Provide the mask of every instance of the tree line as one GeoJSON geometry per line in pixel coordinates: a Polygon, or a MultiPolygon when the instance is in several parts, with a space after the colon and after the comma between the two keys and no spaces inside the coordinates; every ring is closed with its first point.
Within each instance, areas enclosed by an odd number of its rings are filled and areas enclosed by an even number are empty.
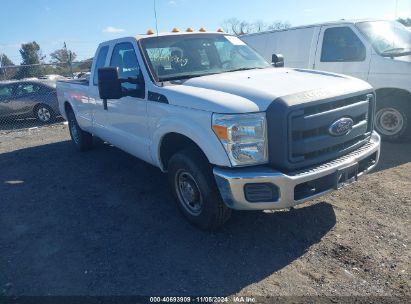
{"type": "Polygon", "coordinates": [[[286,29],[290,27],[291,25],[288,21],[276,21],[271,23],[267,23],[261,20],[257,20],[252,22],[245,20],[240,20],[236,18],[229,18],[224,21],[222,25],[225,32],[236,35],[237,36],[247,34],[260,32],[272,30],[277,30],[286,29]]]}
{"type": "Polygon", "coordinates": [[[19,79],[33,77],[38,77],[42,75],[53,74],[57,74],[67,76],[71,76],[73,72],[75,72],[90,68],[91,62],[87,61],[81,64],[73,65],[77,56],[75,52],[67,48],[66,43],[64,43],[62,48],[56,50],[49,54],[50,58],[49,63],[45,62],[46,57],[42,52],[40,46],[36,41],[21,44],[19,52],[22,59],[20,65],[16,65],[4,54],[0,54],[0,80],[9,79],[19,79]]]}

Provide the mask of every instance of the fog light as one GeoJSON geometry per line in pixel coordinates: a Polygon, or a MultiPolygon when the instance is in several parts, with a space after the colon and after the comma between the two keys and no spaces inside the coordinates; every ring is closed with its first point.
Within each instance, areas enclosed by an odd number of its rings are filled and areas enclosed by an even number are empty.
{"type": "Polygon", "coordinates": [[[268,183],[250,183],[244,185],[244,190],[245,198],[250,202],[273,202],[278,201],[280,193],[278,187],[272,184],[268,183]]]}

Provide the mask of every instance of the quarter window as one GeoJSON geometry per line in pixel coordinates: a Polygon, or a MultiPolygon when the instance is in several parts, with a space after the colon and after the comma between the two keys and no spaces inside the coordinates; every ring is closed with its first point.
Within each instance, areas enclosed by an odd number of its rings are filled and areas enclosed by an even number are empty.
{"type": "Polygon", "coordinates": [[[366,56],[366,51],[364,45],[354,32],[348,27],[335,27],[326,29],[324,33],[322,49],[321,56],[321,62],[353,62],[364,61],[366,56]]]}
{"type": "Polygon", "coordinates": [[[109,47],[107,46],[105,46],[101,48],[97,57],[96,63],[94,71],[93,80],[93,85],[98,85],[98,69],[102,67],[104,67],[109,47]]]}

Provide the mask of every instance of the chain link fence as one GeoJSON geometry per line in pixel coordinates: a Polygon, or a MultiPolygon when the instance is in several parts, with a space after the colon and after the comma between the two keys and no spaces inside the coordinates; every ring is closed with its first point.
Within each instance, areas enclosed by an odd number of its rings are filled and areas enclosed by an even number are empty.
{"type": "Polygon", "coordinates": [[[57,80],[88,78],[92,60],[87,61],[56,64],[17,65],[0,67],[0,134],[30,128],[34,128],[64,121],[60,115],[57,98],[56,86],[57,80]]]}

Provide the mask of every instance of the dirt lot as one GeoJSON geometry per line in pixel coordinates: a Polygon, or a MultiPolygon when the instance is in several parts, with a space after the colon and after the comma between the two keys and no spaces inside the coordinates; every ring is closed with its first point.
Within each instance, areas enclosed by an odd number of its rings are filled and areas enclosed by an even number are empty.
{"type": "Polygon", "coordinates": [[[222,231],[212,234],[199,231],[188,224],[179,213],[167,190],[165,176],[157,169],[107,144],[99,144],[92,152],[76,153],[69,140],[67,127],[60,123],[40,129],[12,131],[5,125],[0,130],[0,295],[244,295],[374,295],[399,296],[410,295],[410,253],[409,226],[411,199],[411,144],[383,144],[382,157],[378,170],[362,179],[359,183],[289,211],[267,213],[259,212],[237,212],[222,231]]]}

